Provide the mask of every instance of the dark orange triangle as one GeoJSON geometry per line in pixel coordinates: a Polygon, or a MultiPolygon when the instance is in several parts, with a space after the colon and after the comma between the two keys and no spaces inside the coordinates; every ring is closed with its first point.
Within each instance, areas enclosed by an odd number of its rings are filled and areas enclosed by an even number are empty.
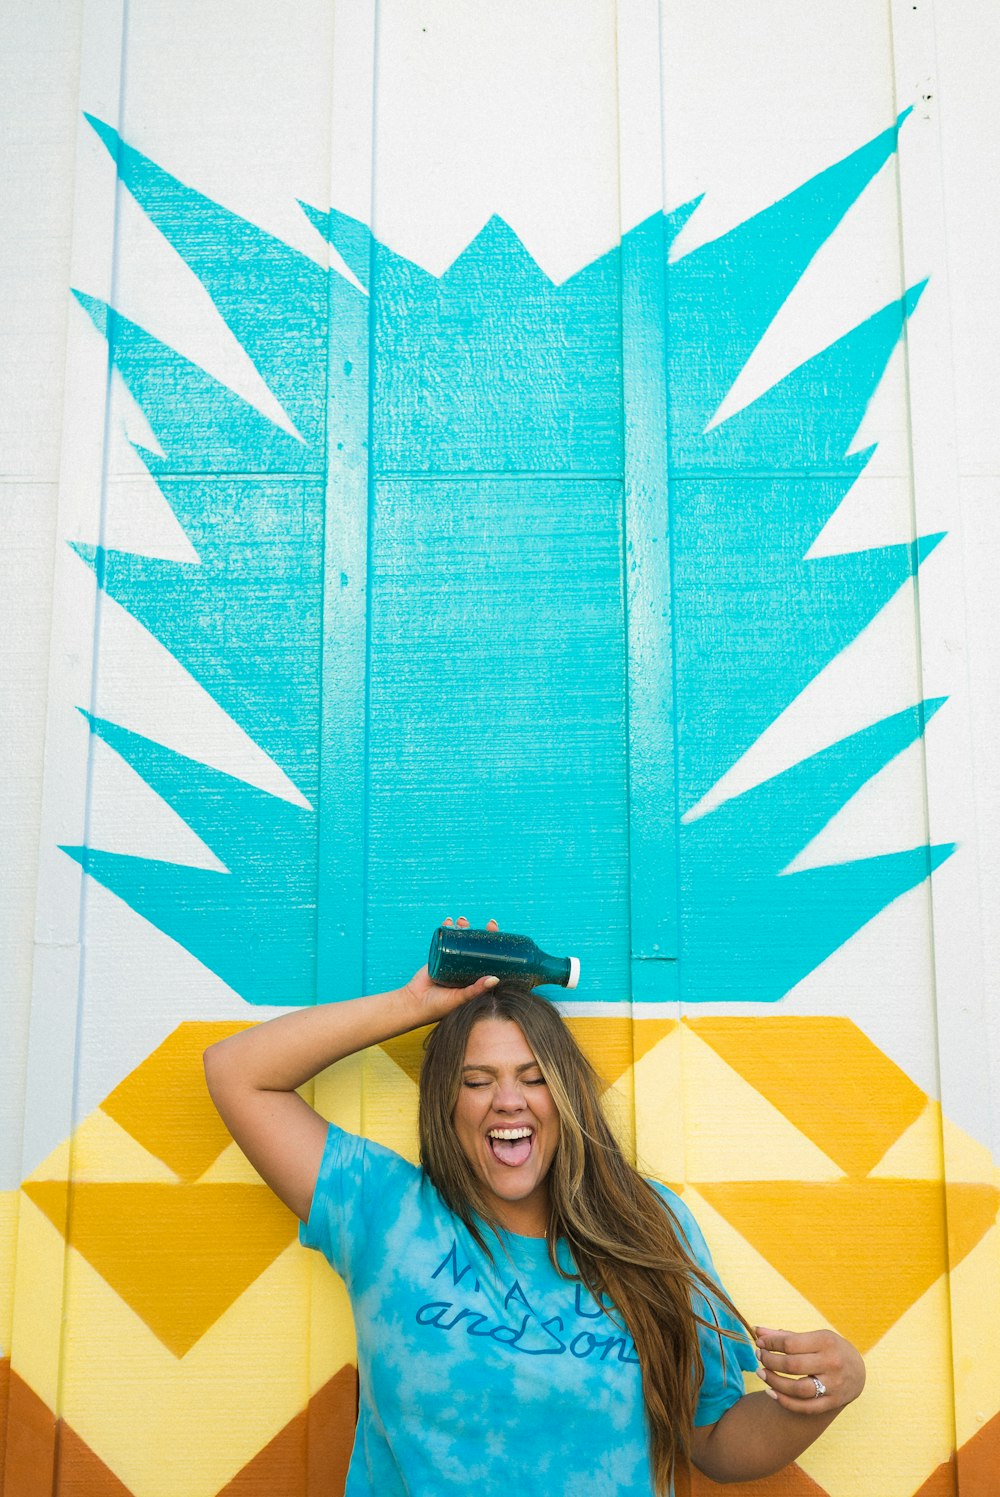
{"type": "Polygon", "coordinates": [[[70,1190],[63,1181],[25,1183],[23,1190],[174,1355],[181,1357],[291,1242],[297,1229],[294,1216],[265,1186],[252,1184],[186,1184],[77,1182],[70,1190]]]}
{"type": "Polygon", "coordinates": [[[57,1460],[57,1497],[131,1497],[131,1492],[65,1421],[60,1421],[58,1429],[57,1460]]]}
{"type": "MultiPolygon", "coordinates": [[[[957,1482],[957,1462],[954,1453],[935,1470],[920,1487],[914,1497],[959,1497],[957,1482]]],[[[991,1497],[989,1487],[983,1487],[975,1497],[991,1497]]]]}
{"type": "Polygon", "coordinates": [[[313,1396],[306,1408],[297,1415],[223,1487],[216,1497],[328,1497],[343,1492],[355,1431],[357,1412],[357,1374],[354,1366],[346,1365],[313,1396]]]}
{"type": "Polygon", "coordinates": [[[1000,1485],[1000,1412],[959,1449],[957,1456],[960,1497],[993,1497],[1000,1485]]]}
{"type": "MultiPolygon", "coordinates": [[[[826,1489],[822,1488],[800,1467],[794,1464],[771,1476],[757,1480],[727,1485],[727,1492],[734,1497],[829,1497],[826,1489]]],[[[675,1497],[714,1497],[720,1490],[719,1486],[696,1470],[685,1468],[678,1471],[675,1481],[675,1497]]]]}
{"type": "Polygon", "coordinates": [[[55,1472],[56,1416],[30,1387],[10,1367],[7,1362],[7,1436],[0,1488],[4,1497],[48,1497],[54,1489],[55,1472]]]}
{"type": "Polygon", "coordinates": [[[63,1420],[57,1420],[50,1409],[17,1374],[10,1371],[6,1363],[9,1402],[7,1443],[0,1440],[0,1453],[6,1448],[6,1462],[0,1469],[0,1492],[5,1497],[48,1497],[57,1492],[59,1497],[132,1497],[131,1492],[77,1434],[63,1420]]]}
{"type": "Polygon", "coordinates": [[[940,1465],[920,1488],[914,1497],[995,1497],[1000,1488],[1000,1413],[998,1413],[960,1448],[958,1452],[940,1465]]]}

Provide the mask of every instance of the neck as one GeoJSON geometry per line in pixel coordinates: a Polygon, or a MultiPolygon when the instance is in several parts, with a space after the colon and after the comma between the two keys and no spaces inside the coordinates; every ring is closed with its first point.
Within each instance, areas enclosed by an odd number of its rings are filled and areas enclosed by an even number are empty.
{"type": "Polygon", "coordinates": [[[516,1235],[532,1238],[545,1239],[548,1234],[549,1212],[547,1199],[544,1203],[531,1200],[498,1203],[497,1218],[501,1226],[507,1231],[516,1235]]]}

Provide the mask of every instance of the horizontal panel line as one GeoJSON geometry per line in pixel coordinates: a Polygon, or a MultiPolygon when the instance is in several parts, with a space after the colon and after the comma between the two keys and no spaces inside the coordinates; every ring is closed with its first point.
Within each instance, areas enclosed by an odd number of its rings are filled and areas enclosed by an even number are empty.
{"type": "Polygon", "coordinates": [[[159,472],[155,474],[122,474],[109,476],[109,483],[114,484],[157,482],[161,479],[165,481],[178,481],[192,479],[235,480],[283,482],[299,482],[306,481],[317,484],[326,484],[330,475],[325,466],[312,470],[301,470],[289,472],[267,470],[247,471],[219,469],[201,470],[182,469],[159,472]]]}
{"type": "Polygon", "coordinates": [[[519,481],[530,479],[542,481],[609,482],[621,485],[626,481],[621,470],[613,472],[562,472],[554,470],[456,470],[452,472],[435,471],[431,472],[420,471],[408,472],[395,470],[384,472],[374,472],[374,482],[396,482],[451,483],[465,479],[500,481],[519,481]]]}
{"type": "Polygon", "coordinates": [[[60,481],[58,473],[51,478],[47,478],[30,475],[21,475],[14,473],[0,474],[0,486],[8,485],[27,486],[46,486],[58,489],[60,481]]]}
{"type": "MultiPolygon", "coordinates": [[[[447,483],[463,479],[518,480],[529,479],[624,484],[632,475],[621,471],[565,472],[557,470],[497,470],[411,471],[390,470],[373,474],[376,482],[418,481],[447,483]]],[[[154,475],[139,473],[108,475],[111,484],[140,483],[149,481],[190,479],[295,481],[326,482],[332,477],[329,468],[325,467],[287,471],[262,470],[192,469],[163,470],[154,475]]],[[[717,482],[732,480],[813,479],[843,480],[862,476],[839,470],[803,469],[691,468],[668,467],[666,474],[668,482],[694,479],[717,482]]],[[[60,480],[0,474],[0,484],[57,485],[60,480]]],[[[909,474],[879,475],[882,482],[908,480],[909,474]]],[[[981,478],[1000,476],[983,472],[961,476],[981,478]]],[[[332,476],[339,481],[340,474],[338,470],[332,476]]]]}
{"type": "Polygon", "coordinates": [[[678,956],[671,956],[660,954],[650,954],[635,952],[631,952],[631,960],[634,962],[639,961],[657,963],[674,964],[678,961],[678,956]]]}
{"type": "Polygon", "coordinates": [[[690,468],[668,467],[667,477],[670,482],[682,479],[699,479],[703,481],[719,481],[735,479],[806,479],[855,480],[863,475],[863,470],[856,474],[843,470],[825,470],[813,468],[792,469],[706,468],[690,468]]]}

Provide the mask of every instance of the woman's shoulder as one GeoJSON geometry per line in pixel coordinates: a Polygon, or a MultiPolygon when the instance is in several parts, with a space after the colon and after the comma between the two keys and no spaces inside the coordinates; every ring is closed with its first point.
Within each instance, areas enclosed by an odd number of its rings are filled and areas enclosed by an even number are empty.
{"type": "Polygon", "coordinates": [[[328,1172],[359,1171],[372,1178],[382,1175],[418,1181],[423,1173],[419,1166],[391,1147],[366,1135],[354,1133],[331,1121],[328,1125],[321,1173],[324,1167],[328,1172]]]}
{"type": "Polygon", "coordinates": [[[420,1168],[388,1146],[330,1123],[308,1217],[300,1228],[300,1242],[324,1253],[339,1272],[348,1274],[365,1242],[383,1238],[387,1226],[418,1208],[424,1176],[420,1168]]]}

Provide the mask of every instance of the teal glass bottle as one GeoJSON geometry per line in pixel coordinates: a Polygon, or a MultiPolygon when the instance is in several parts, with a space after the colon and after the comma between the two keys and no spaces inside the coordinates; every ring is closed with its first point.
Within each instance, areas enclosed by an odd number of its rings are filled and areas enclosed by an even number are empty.
{"type": "Polygon", "coordinates": [[[558,985],[569,989],[576,988],[581,965],[576,957],[557,958],[543,952],[530,937],[506,932],[442,926],[433,934],[428,960],[428,969],[431,980],[445,987],[466,987],[483,976],[491,975],[529,989],[542,984],[558,985]]]}

